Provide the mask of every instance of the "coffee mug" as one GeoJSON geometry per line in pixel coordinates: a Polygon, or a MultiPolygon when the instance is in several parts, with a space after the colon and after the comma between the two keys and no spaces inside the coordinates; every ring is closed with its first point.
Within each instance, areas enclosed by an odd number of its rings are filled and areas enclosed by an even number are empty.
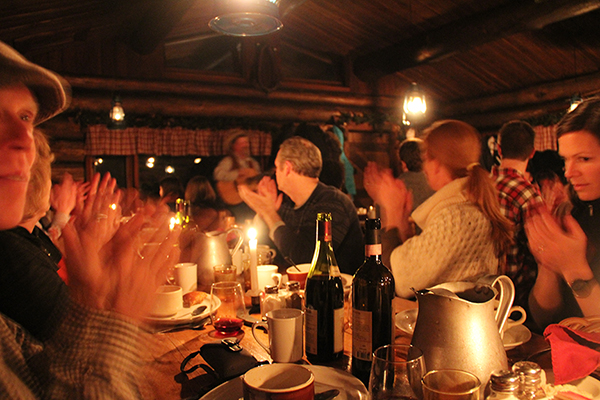
{"type": "Polygon", "coordinates": [[[314,400],[314,375],[310,370],[300,365],[292,364],[267,364],[252,369],[246,372],[242,379],[244,400],[314,400]]]}
{"type": "Polygon", "coordinates": [[[265,286],[269,286],[274,285],[280,286],[282,276],[278,272],[278,265],[257,265],[258,281],[258,286],[259,290],[264,291],[265,286]]]}
{"type": "Polygon", "coordinates": [[[184,295],[197,289],[197,264],[195,263],[185,262],[187,263],[178,263],[172,268],[168,277],[168,281],[172,284],[181,287],[184,295]]]}
{"type": "Polygon", "coordinates": [[[289,281],[298,281],[300,284],[300,288],[303,289],[305,288],[306,279],[311,266],[311,263],[299,264],[298,263],[297,268],[293,266],[286,269],[287,276],[289,281]]]}
{"type": "Polygon", "coordinates": [[[509,314],[509,318],[507,318],[502,330],[501,335],[502,337],[505,332],[512,328],[516,326],[521,325],[525,322],[527,317],[526,312],[521,306],[511,306],[509,314]],[[510,318],[513,312],[519,313],[520,317],[516,320],[510,318]]]}
{"type": "Polygon", "coordinates": [[[151,315],[158,317],[169,317],[178,313],[183,307],[183,292],[181,286],[163,285],[156,290],[153,306],[151,310],[151,315]]]}
{"type": "Polygon", "coordinates": [[[266,350],[271,356],[274,362],[281,363],[291,363],[301,360],[303,356],[303,311],[298,309],[286,308],[282,308],[269,311],[266,314],[266,322],[263,321],[255,322],[252,327],[252,333],[258,344],[266,350]],[[262,326],[267,328],[269,337],[269,346],[262,342],[256,332],[257,328],[262,326]]]}
{"type": "Polygon", "coordinates": [[[273,261],[276,255],[277,254],[275,250],[270,248],[268,245],[258,245],[257,248],[257,259],[258,265],[264,265],[271,264],[273,261]]]}

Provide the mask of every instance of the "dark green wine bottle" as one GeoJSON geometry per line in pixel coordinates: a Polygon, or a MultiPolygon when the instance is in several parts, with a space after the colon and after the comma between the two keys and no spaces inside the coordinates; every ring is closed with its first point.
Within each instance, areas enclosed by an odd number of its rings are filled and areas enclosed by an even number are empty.
{"type": "Polygon", "coordinates": [[[343,354],[344,346],[343,334],[344,312],[344,297],[341,276],[333,250],[332,244],[331,213],[318,213],[317,218],[317,239],[311,266],[307,278],[305,290],[305,346],[307,359],[312,363],[320,363],[332,361],[339,358],[343,354]]]}

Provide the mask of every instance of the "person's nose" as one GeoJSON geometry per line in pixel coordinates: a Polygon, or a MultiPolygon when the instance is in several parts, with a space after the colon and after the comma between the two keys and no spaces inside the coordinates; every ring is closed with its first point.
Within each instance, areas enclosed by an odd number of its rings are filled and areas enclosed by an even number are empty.
{"type": "Polygon", "coordinates": [[[567,160],[565,162],[564,168],[564,172],[565,178],[570,179],[575,176],[576,176],[578,172],[576,167],[573,161],[567,160]]]}
{"type": "Polygon", "coordinates": [[[3,130],[6,132],[3,137],[10,141],[10,147],[28,150],[34,147],[33,128],[30,122],[22,120],[22,119],[16,116],[12,117],[4,118],[3,130]]]}

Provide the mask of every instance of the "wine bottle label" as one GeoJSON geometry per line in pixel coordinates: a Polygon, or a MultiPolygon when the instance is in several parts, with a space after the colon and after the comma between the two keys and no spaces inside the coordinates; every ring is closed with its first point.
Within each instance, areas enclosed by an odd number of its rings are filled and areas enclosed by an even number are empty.
{"type": "Polygon", "coordinates": [[[317,339],[318,325],[318,310],[314,309],[307,308],[305,311],[305,338],[306,352],[312,354],[317,354],[317,345],[318,337],[317,339]]]}
{"type": "Polygon", "coordinates": [[[382,253],[382,245],[380,244],[371,244],[365,246],[365,253],[366,257],[373,256],[381,255],[382,253]]]}
{"type": "Polygon", "coordinates": [[[343,331],[344,321],[344,308],[342,307],[334,310],[334,353],[342,352],[344,349],[343,331]]]}
{"type": "Polygon", "coordinates": [[[372,312],[360,310],[353,308],[352,321],[352,357],[370,362],[373,351],[372,346],[372,312]]]}

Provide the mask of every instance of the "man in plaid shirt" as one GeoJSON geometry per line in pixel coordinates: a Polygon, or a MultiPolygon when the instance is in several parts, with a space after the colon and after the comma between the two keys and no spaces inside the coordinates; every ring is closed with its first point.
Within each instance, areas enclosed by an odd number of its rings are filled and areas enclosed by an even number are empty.
{"type": "Polygon", "coordinates": [[[524,174],[529,160],[535,152],[534,145],[535,134],[533,128],[524,121],[512,121],[503,125],[498,136],[501,165],[492,167],[492,176],[495,180],[499,196],[500,208],[504,215],[515,224],[515,242],[512,248],[507,252],[505,261],[500,264],[500,272],[510,277],[514,281],[516,292],[515,303],[525,308],[527,307],[529,293],[535,282],[537,274],[537,265],[534,258],[528,248],[528,243],[524,228],[525,219],[532,210],[543,204],[539,190],[528,181],[524,174]]]}

